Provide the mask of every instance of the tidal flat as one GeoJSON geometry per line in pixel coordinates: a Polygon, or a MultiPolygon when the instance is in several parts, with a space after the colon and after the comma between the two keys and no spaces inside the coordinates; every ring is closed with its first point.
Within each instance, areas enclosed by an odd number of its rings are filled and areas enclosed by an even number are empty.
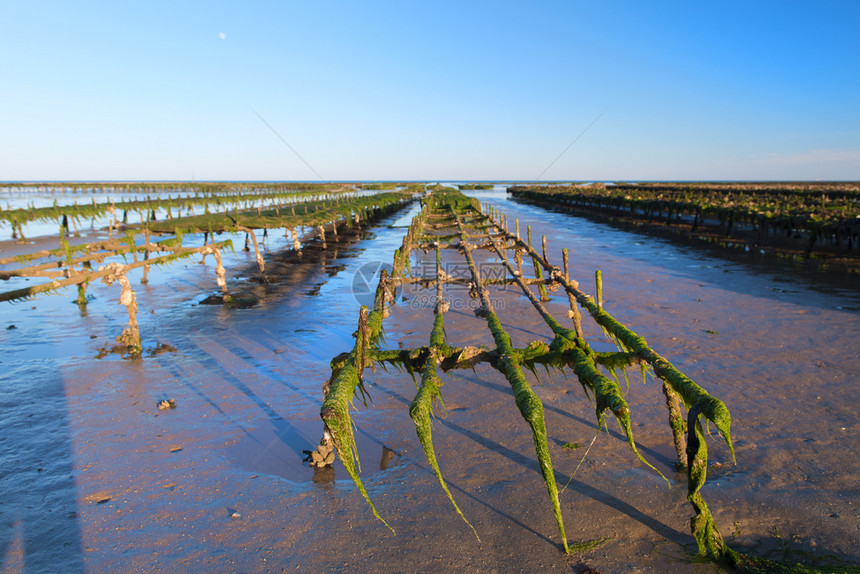
{"type": "MultiPolygon", "coordinates": [[[[423,454],[407,411],[417,385],[406,372],[377,370],[365,376],[372,401],[353,410],[363,480],[378,511],[397,533],[376,520],[339,462],[323,473],[302,462],[321,437],[322,386],[330,374],[329,360],[352,347],[369,264],[390,263],[418,204],[382,219],[356,237],[332,241],[324,252],[309,240],[306,255],[297,261],[286,238],[272,237],[262,250],[271,270],[284,261],[278,280],[267,287],[255,282],[255,254],[237,249],[225,259],[229,288],[259,294],[257,305],[239,309],[199,304],[215,291],[215,260],[190,260],[150,272],[147,285],[132,273],[144,349],[167,344],[175,350],[128,361],[112,354],[97,360],[100,350],[124,329],[126,320],[117,288],[93,283],[86,308],[76,306],[73,290],[0,307],[0,470],[0,558],[3,572],[375,571],[576,572],[591,568],[603,572],[721,572],[723,567],[696,558],[684,477],[674,472],[674,449],[659,381],[631,372],[628,394],[638,449],[670,482],[637,460],[613,420],[600,432],[592,405],[575,378],[539,368],[526,376],[545,406],[549,441],[570,545],[601,544],[569,556],[564,555],[527,424],[520,418],[507,380],[488,365],[442,375],[445,410],[432,424],[436,456],[453,496],[481,539],[480,543],[448,502],[423,454]],[[177,408],[157,408],[171,398],[177,408]]],[[[547,236],[549,259],[559,265],[562,247],[570,250],[571,276],[592,294],[594,270],[602,271],[604,307],[730,409],[737,463],[711,427],[708,479],[703,492],[728,545],[751,554],[822,568],[857,565],[860,531],[858,511],[860,428],[856,411],[860,401],[860,289],[852,282],[783,264],[730,258],[509,200],[503,186],[466,192],[547,236]]],[[[385,344],[391,349],[425,346],[433,323],[432,302],[420,288],[402,289],[384,322],[385,344]]],[[[493,292],[495,311],[517,346],[552,336],[519,291],[499,288],[493,292]]],[[[484,320],[476,317],[468,288],[451,285],[445,331],[450,345],[493,345],[484,320]]],[[[615,349],[598,328],[585,322],[585,336],[597,351],[615,349]]],[[[566,317],[567,299],[559,290],[546,305],[557,317],[566,317]]],[[[434,265],[435,254],[417,251],[411,266],[434,265]]],[[[16,249],[10,239],[0,249],[16,249]]]]}

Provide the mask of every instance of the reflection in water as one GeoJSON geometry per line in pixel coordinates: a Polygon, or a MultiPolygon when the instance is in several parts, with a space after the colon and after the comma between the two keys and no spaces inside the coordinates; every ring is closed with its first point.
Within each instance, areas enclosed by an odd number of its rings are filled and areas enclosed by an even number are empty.
{"type": "MultiPolygon", "coordinates": [[[[277,488],[292,500],[318,485],[322,489],[332,488],[336,477],[348,487],[350,478],[338,467],[313,470],[301,462],[301,451],[317,443],[322,427],[319,417],[322,383],[330,372],[329,362],[335,354],[351,348],[359,304],[353,292],[354,277],[362,265],[375,261],[389,262],[406,229],[373,229],[373,240],[339,248],[337,259],[327,258],[324,269],[321,260],[327,256],[308,246],[302,264],[286,263],[281,274],[272,273],[280,282],[266,286],[249,282],[241,288],[261,299],[254,309],[231,309],[195,305],[200,292],[213,288],[211,262],[205,266],[171,267],[168,273],[153,273],[149,286],[140,290],[141,309],[154,309],[157,314],[143,313],[141,331],[152,341],[163,338],[180,350],[142,361],[138,373],[129,362],[114,361],[96,366],[103,372],[106,364],[112,367],[111,388],[100,387],[90,393],[85,376],[65,381],[69,389],[78,389],[78,394],[69,394],[68,406],[58,373],[66,357],[57,357],[49,339],[61,337],[79,344],[81,348],[68,351],[67,356],[90,357],[94,345],[88,337],[98,335],[99,342],[111,339],[119,331],[114,295],[105,295],[94,286],[98,297],[85,314],[71,307],[72,294],[38,300],[38,316],[29,304],[5,309],[7,321],[0,328],[0,346],[3,350],[2,363],[5,379],[0,376],[0,565],[11,570],[76,572],[84,571],[77,514],[86,515],[84,541],[97,541],[98,545],[87,548],[87,565],[93,571],[111,571],[117,560],[130,560],[131,553],[119,557],[116,548],[151,548],[179,530],[168,532],[160,520],[163,507],[157,506],[134,489],[129,470],[149,455],[140,451],[151,447],[143,440],[148,433],[119,431],[113,415],[117,406],[137,414],[143,409],[152,409],[153,401],[162,396],[176,397],[180,405],[179,417],[146,416],[126,419],[132,430],[148,429],[161,432],[170,420],[177,442],[186,442],[186,448],[179,454],[190,457],[200,452],[193,467],[188,470],[188,482],[204,490],[218,488],[225,500],[214,500],[212,507],[218,509],[217,519],[223,518],[222,509],[229,503],[233,492],[257,496],[263,491],[246,477],[265,474],[283,479],[277,488]],[[110,522],[89,520],[97,507],[102,513],[109,505],[76,507],[75,481],[69,476],[75,471],[80,491],[89,492],[95,488],[94,475],[82,470],[82,466],[91,462],[101,465],[120,479],[115,488],[128,489],[128,507],[137,512],[112,515],[110,522]],[[302,290],[318,284],[320,297],[301,297],[302,290]],[[196,449],[189,447],[196,439],[214,448],[196,449]],[[69,420],[74,423],[74,449],[70,447],[69,420]],[[22,380],[29,382],[28,391],[16,389],[22,380]],[[33,446],[38,439],[49,445],[46,449],[33,446]],[[79,427],[82,416],[88,416],[87,426],[79,427]],[[42,308],[55,310],[52,315],[42,312],[42,308]],[[13,323],[18,327],[7,331],[5,327],[13,323]],[[31,361],[29,370],[22,367],[27,361],[31,361]],[[134,406],[139,398],[143,407],[134,406]]],[[[814,311],[810,305],[854,304],[856,296],[830,300],[820,299],[805,285],[771,279],[747,271],[739,264],[713,258],[682,248],[672,247],[631,234],[605,229],[572,217],[508,203],[502,192],[486,198],[510,211],[510,215],[520,218],[521,228],[530,223],[536,230],[546,230],[557,257],[559,246],[571,247],[575,268],[593,272],[595,267],[610,265],[621,278],[611,285],[617,299],[643,301],[639,314],[637,305],[619,305],[635,320],[652,319],[651,297],[642,295],[644,271],[653,272],[669,286],[675,278],[686,285],[707,284],[702,294],[671,292],[677,299],[654,298],[660,312],[678,308],[686,314],[667,317],[667,324],[648,324],[645,336],[675,334],[679,320],[704,321],[694,327],[698,333],[716,326],[722,333],[729,322],[707,323],[716,315],[695,309],[698,296],[705,302],[724,296],[729,288],[767,294],[761,305],[744,308],[737,321],[748,328],[750,315],[766,327],[779,324],[766,314],[775,308],[783,313],[814,311]],[[803,301],[804,305],[775,307],[772,303],[777,298],[792,301],[803,301]],[[695,277],[695,283],[684,281],[685,275],[695,277]]],[[[749,495],[756,504],[748,504],[744,494],[774,479],[756,470],[774,462],[773,456],[789,451],[792,460],[784,484],[791,480],[814,485],[819,507],[837,500],[837,494],[828,493],[825,479],[807,482],[821,468],[838,468],[839,464],[804,463],[802,480],[793,468],[804,452],[791,442],[791,450],[782,446],[769,448],[768,444],[785,445],[784,437],[792,438],[794,430],[783,424],[781,434],[768,430],[779,425],[785,412],[798,412],[786,399],[777,402],[781,410],[771,410],[773,416],[752,411],[765,401],[771,408],[777,397],[769,395],[762,398],[757,388],[773,388],[772,382],[780,382],[788,370],[786,380],[807,378],[815,388],[810,391],[812,400],[803,400],[828,415],[816,425],[807,424],[808,418],[792,423],[817,442],[803,444],[816,446],[815,456],[824,456],[836,440],[848,441],[855,417],[850,405],[859,403],[851,386],[843,383],[857,373],[851,358],[857,355],[851,338],[837,333],[816,347],[802,343],[812,349],[803,357],[821,353],[813,359],[819,363],[803,371],[803,365],[788,365],[799,345],[770,359],[776,351],[766,348],[762,358],[772,372],[754,366],[744,370],[737,368],[749,353],[738,345],[727,349],[733,354],[724,360],[728,337],[715,335],[707,343],[718,347],[722,354],[699,352],[693,345],[702,344],[695,336],[670,346],[675,356],[700,360],[699,372],[717,372],[721,367],[738,375],[723,382],[720,395],[727,394],[740,411],[739,424],[762,434],[758,444],[749,441],[752,432],[747,432],[747,443],[740,445],[744,450],[746,477],[736,470],[718,472],[712,465],[709,471],[724,489],[731,487],[746,507],[759,509],[759,498],[768,501],[769,493],[749,495]],[[827,388],[838,391],[841,402],[816,401],[815,397],[827,388]],[[764,380],[758,385],[733,386],[732,380],[746,381],[750,373],[764,380]],[[838,352],[830,352],[827,347],[841,347],[838,352]]],[[[396,452],[381,443],[379,427],[399,432],[411,424],[405,416],[385,418],[392,412],[373,410],[369,416],[379,423],[368,424],[369,433],[358,429],[356,440],[361,459],[368,461],[363,476],[393,469],[401,460],[396,452]],[[379,470],[369,462],[379,460],[379,470]]],[[[594,488],[584,478],[571,484],[587,500],[597,501],[614,512],[624,514],[669,540],[688,540],[652,517],[650,511],[641,507],[639,496],[645,492],[631,486],[628,495],[618,498],[594,488]],[[624,499],[637,499],[636,509],[624,499]]],[[[194,543],[172,546],[169,557],[161,552],[165,560],[194,560],[206,552],[215,557],[219,551],[213,545],[233,544],[237,550],[241,543],[216,520],[210,527],[203,520],[193,528],[184,529],[182,536],[194,543]]],[[[495,481],[477,477],[464,482],[463,496],[530,536],[546,540],[539,532],[494,508],[494,500],[483,486],[495,481]],[[471,487],[479,491],[477,495],[470,494],[471,487]]],[[[500,454],[514,464],[536,469],[533,460],[498,442],[489,441],[466,427],[449,420],[442,423],[448,431],[459,434],[479,447],[500,454]]],[[[151,482],[157,492],[171,493],[176,514],[178,508],[197,513],[199,500],[195,495],[181,503],[182,487],[166,490],[151,482]]],[[[594,423],[575,419],[565,402],[560,408],[550,405],[546,408],[550,416],[561,416],[590,430],[594,423]]],[[[174,473],[179,456],[153,458],[153,469],[162,474],[174,473]]],[[[466,416],[483,417],[481,404],[450,408],[466,416]]],[[[526,330],[527,323],[517,333],[530,341],[542,334],[526,330]]],[[[409,483],[401,485],[382,480],[386,488],[414,488],[409,483]]],[[[281,523],[265,521],[256,535],[265,537],[264,527],[281,523]]],[[[475,385],[475,389],[486,397],[490,386],[475,385]]],[[[804,399],[810,397],[803,386],[793,385],[804,399]]],[[[248,276],[253,275],[255,261],[248,257],[248,276]]],[[[388,344],[396,348],[399,337],[392,336],[388,344]]],[[[414,211],[400,217],[406,225],[414,211]]],[[[236,552],[237,559],[256,550],[236,552]]],[[[400,449],[402,439],[398,437],[391,443],[400,449]]],[[[450,508],[440,506],[440,512],[446,516],[450,508]]],[[[288,514],[282,518],[288,523],[295,515],[288,514]]],[[[855,517],[845,510],[846,522],[855,517]]],[[[322,517],[320,524],[330,526],[328,519],[322,517]]],[[[401,554],[406,546],[392,547],[401,554]]],[[[609,474],[594,474],[596,481],[609,474]]],[[[845,321],[851,334],[857,330],[845,321]]],[[[785,325],[797,325],[792,318],[785,325]]],[[[419,262],[427,260],[418,253],[419,262]]],[[[85,374],[85,366],[76,371],[85,374]]],[[[521,484],[517,478],[510,485],[521,484]]],[[[403,469],[406,475],[413,469],[403,469]]],[[[655,295],[653,288],[647,295],[655,295]]],[[[814,333],[817,340],[822,333],[814,333]]]]}
{"type": "MultiPolygon", "coordinates": [[[[309,240],[301,263],[289,249],[281,253],[285,262],[271,261],[271,284],[231,280],[230,290],[257,303],[254,308],[240,309],[199,305],[213,287],[212,262],[171,266],[168,272],[153,273],[147,286],[138,286],[140,271],[133,276],[141,309],[141,332],[150,346],[166,351],[165,341],[180,350],[134,361],[92,362],[98,344],[112,339],[124,321],[115,311],[116,297],[93,284],[90,306],[74,308],[72,292],[2,309],[0,374],[0,572],[85,572],[82,538],[99,541],[103,548],[89,547],[88,562],[92,571],[110,571],[103,562],[118,559],[111,550],[132,540],[145,547],[162,533],[144,518],[162,515],[130,482],[144,478],[132,471],[152,445],[146,441],[181,419],[170,432],[221,446],[212,457],[231,461],[232,466],[308,484],[331,484],[339,468],[315,473],[301,462],[301,451],[319,439],[321,387],[332,353],[348,347],[358,306],[351,289],[354,272],[367,259],[388,259],[402,239],[402,229],[359,230],[363,242],[339,246],[332,239],[325,253],[309,240]],[[98,499],[78,505],[79,493],[99,489],[99,475],[120,477],[110,488],[128,493],[123,503],[139,514],[111,514],[111,523],[90,520],[95,511],[104,519],[106,505],[96,506],[98,499]],[[177,398],[182,416],[169,418],[146,414],[163,395],[177,398]],[[321,297],[301,298],[299,286],[318,285],[321,297]],[[108,385],[89,388],[110,368],[108,385]],[[96,364],[92,381],[87,375],[87,364],[96,364]],[[100,475],[89,471],[89,465],[98,466],[100,475]]],[[[360,453],[388,468],[396,461],[372,438],[360,433],[357,440],[360,453]]],[[[174,474],[178,457],[152,462],[153,473],[174,474]]],[[[255,276],[255,262],[238,251],[239,265],[248,277],[255,276]]],[[[417,206],[387,220],[412,219],[417,206]]],[[[218,472],[207,465],[200,478],[218,472]]],[[[196,450],[187,447],[182,455],[191,457],[196,450]]],[[[342,233],[339,241],[351,240],[348,233],[342,233]]]]}
{"type": "Polygon", "coordinates": [[[382,453],[380,461],[379,468],[382,471],[387,469],[398,454],[384,445],[382,448],[382,453]]]}
{"type": "Polygon", "coordinates": [[[312,479],[314,483],[321,485],[329,485],[333,483],[335,479],[335,470],[333,466],[325,466],[323,467],[315,467],[313,477],[312,479]]]}
{"type": "MultiPolygon", "coordinates": [[[[215,327],[208,324],[211,313],[188,307],[189,323],[176,319],[175,324],[194,325],[183,332],[170,332],[171,342],[184,352],[164,360],[161,366],[177,379],[190,384],[188,374],[207,371],[210,377],[228,384],[256,406],[266,416],[255,423],[241,425],[242,435],[238,443],[227,448],[228,457],[240,468],[282,477],[292,482],[321,484],[334,479],[334,474],[316,472],[302,461],[305,457],[303,451],[317,444],[322,430],[319,414],[322,381],[327,375],[332,354],[349,347],[359,304],[354,294],[354,276],[367,261],[387,260],[402,239],[403,228],[381,226],[370,230],[359,228],[340,232],[338,241],[365,240],[338,246],[332,240],[327,251],[318,248],[314,241],[306,242],[302,260],[290,249],[277,254],[267,266],[270,283],[265,286],[250,283],[231,285],[233,296],[250,295],[258,298],[258,305],[249,313],[226,312],[215,327]],[[255,386],[264,380],[285,389],[292,399],[284,403],[272,396],[269,389],[255,386]]],[[[380,460],[380,471],[395,465],[398,455],[358,428],[356,442],[360,459],[380,460]]],[[[210,389],[208,383],[195,384],[194,392],[204,397],[208,404],[220,405],[228,395],[210,389]]],[[[417,213],[418,205],[382,220],[407,223],[417,213]]]]}
{"type": "MultiPolygon", "coordinates": [[[[316,485],[329,485],[333,483],[336,477],[336,471],[334,466],[326,466],[322,467],[313,467],[314,470],[312,480],[316,485]]],[[[381,454],[379,464],[379,471],[385,471],[390,467],[396,465],[400,457],[397,452],[382,444],[381,454]]]]}

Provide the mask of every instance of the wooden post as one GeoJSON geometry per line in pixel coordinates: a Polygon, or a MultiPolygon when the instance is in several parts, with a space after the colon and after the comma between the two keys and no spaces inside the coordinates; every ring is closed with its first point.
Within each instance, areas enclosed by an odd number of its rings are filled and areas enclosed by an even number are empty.
{"type": "Polygon", "coordinates": [[[327,246],[325,232],[324,227],[323,225],[319,225],[317,230],[318,230],[319,235],[322,242],[322,248],[327,250],[327,246]]]}
{"type": "MultiPolygon", "coordinates": [[[[150,252],[149,248],[150,244],[150,231],[145,227],[144,234],[144,261],[148,261],[149,259],[150,252]]],[[[150,265],[144,265],[141,280],[141,284],[148,284],[148,277],[147,277],[150,265]]]]}
{"type": "Polygon", "coordinates": [[[265,264],[261,254],[255,234],[253,230],[245,227],[238,227],[238,230],[246,232],[246,245],[249,235],[254,247],[256,261],[260,270],[262,282],[266,283],[267,279],[265,275],[265,264]]]}
{"type": "Polygon", "coordinates": [[[293,245],[294,249],[298,254],[301,258],[302,253],[301,248],[301,244],[299,240],[298,235],[296,228],[292,228],[291,232],[293,239],[293,245]]]}
{"type": "MultiPolygon", "coordinates": [[[[581,339],[585,338],[584,337],[581,324],[581,317],[575,297],[569,292],[567,292],[570,308],[568,315],[573,321],[576,334],[581,339]]],[[[563,263],[564,279],[569,282],[569,271],[568,250],[563,248],[563,263]]]]}
{"type": "Polygon", "coordinates": [[[137,309],[136,296],[124,271],[124,266],[119,263],[111,263],[105,267],[110,272],[101,279],[106,285],[112,285],[114,281],[118,282],[122,287],[119,303],[127,307],[129,318],[129,325],[116,339],[117,343],[126,346],[133,357],[139,357],[141,352],[141,343],[136,315],[137,309]]]}

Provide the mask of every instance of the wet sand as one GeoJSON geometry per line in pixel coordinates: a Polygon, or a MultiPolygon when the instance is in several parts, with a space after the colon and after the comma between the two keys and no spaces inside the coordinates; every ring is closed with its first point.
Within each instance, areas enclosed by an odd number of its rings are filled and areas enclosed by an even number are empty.
{"type": "MultiPolygon", "coordinates": [[[[352,248],[341,248],[336,259],[302,262],[301,284],[279,290],[252,309],[230,309],[194,304],[214,290],[214,264],[183,263],[150,274],[150,284],[136,287],[144,343],[166,342],[179,350],[135,362],[94,358],[100,347],[120,333],[126,320],[117,293],[102,285],[90,287],[95,299],[83,315],[72,302],[73,292],[0,309],[3,379],[0,383],[0,572],[41,571],[87,572],[342,572],[577,572],[589,567],[605,572],[720,572],[719,566],[695,561],[684,479],[672,471],[674,453],[660,384],[631,372],[629,394],[635,436],[644,456],[671,480],[671,486],[634,458],[614,423],[600,433],[574,476],[584,450],[563,450],[565,441],[588,445],[597,433],[595,412],[574,377],[540,371],[528,376],[545,405],[550,447],[559,485],[568,538],[572,544],[606,538],[601,547],[572,557],[564,556],[527,425],[520,417],[505,379],[486,365],[446,374],[443,395],[448,414],[433,424],[437,458],[454,497],[481,537],[479,543],[450,505],[425,460],[407,412],[416,385],[406,373],[380,370],[367,378],[374,403],[355,410],[363,479],[380,513],[398,533],[394,535],[375,519],[340,465],[317,477],[301,458],[320,438],[321,391],[331,357],[350,348],[359,308],[352,294],[355,272],[365,262],[390,261],[405,229],[382,228],[352,248]],[[161,411],[155,403],[173,397],[178,408],[161,411]]],[[[572,251],[572,275],[591,293],[594,268],[603,270],[605,308],[731,409],[738,464],[715,434],[708,445],[712,466],[703,492],[729,545],[772,557],[814,562],[827,555],[859,563],[858,460],[860,292],[819,285],[811,278],[711,257],[700,252],[507,201],[502,193],[476,193],[549,238],[551,260],[566,246],[572,251]]],[[[409,347],[427,344],[432,316],[420,292],[404,290],[384,325],[387,345],[409,347]]],[[[548,337],[549,331],[517,292],[498,290],[497,313],[517,346],[548,337]]],[[[492,344],[484,321],[473,316],[466,289],[450,288],[446,328],[451,345],[492,344]]],[[[585,334],[596,350],[613,350],[588,320],[585,334]]],[[[253,274],[252,256],[238,252],[230,270],[253,274]]],[[[558,291],[549,307],[557,317],[565,317],[566,299],[558,291]]]]}

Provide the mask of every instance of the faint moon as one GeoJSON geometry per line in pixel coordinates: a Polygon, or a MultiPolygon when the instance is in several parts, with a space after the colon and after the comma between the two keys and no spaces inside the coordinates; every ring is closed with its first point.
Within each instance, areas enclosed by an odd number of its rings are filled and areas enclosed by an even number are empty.
{"type": "Polygon", "coordinates": [[[218,34],[220,39],[223,40],[226,38],[226,34],[223,32],[219,32],[219,34],[218,34]]]}

